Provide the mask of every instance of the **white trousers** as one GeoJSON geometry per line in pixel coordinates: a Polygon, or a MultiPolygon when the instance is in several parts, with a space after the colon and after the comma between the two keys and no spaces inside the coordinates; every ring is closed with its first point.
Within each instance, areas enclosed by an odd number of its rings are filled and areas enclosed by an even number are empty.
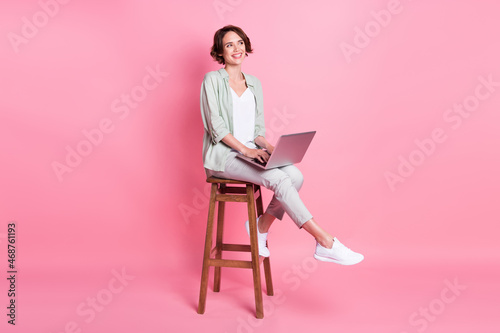
{"type": "Polygon", "coordinates": [[[230,179],[251,182],[255,184],[260,185],[274,192],[274,195],[266,210],[267,213],[281,220],[286,212],[299,228],[313,217],[307,209],[299,196],[298,192],[302,186],[304,178],[299,169],[293,165],[268,170],[264,170],[250,164],[236,157],[237,152],[231,152],[227,160],[225,167],[225,171],[215,171],[206,169],[207,175],[219,178],[230,179]]]}

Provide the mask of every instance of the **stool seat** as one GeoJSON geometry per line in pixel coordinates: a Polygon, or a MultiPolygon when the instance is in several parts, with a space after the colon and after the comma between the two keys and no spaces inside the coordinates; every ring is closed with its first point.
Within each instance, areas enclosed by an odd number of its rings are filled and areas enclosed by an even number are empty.
{"type": "Polygon", "coordinates": [[[242,181],[230,179],[226,179],[214,177],[213,176],[207,178],[206,182],[211,183],[231,184],[244,184],[244,185],[248,184],[252,184],[254,183],[242,181]]]}
{"type": "MultiPolygon", "coordinates": [[[[263,310],[262,289],[260,275],[260,263],[258,251],[258,245],[256,217],[263,214],[262,194],[260,186],[249,182],[212,177],[208,177],[206,181],[211,184],[211,190],[204,253],[198,310],[199,315],[205,313],[206,298],[208,286],[209,267],[214,265],[214,292],[220,292],[221,276],[221,267],[245,268],[252,269],[256,309],[256,317],[260,319],[264,317],[263,310]],[[247,205],[250,234],[250,245],[246,244],[229,244],[223,242],[224,215],[226,202],[245,202],[247,205]],[[222,253],[225,251],[250,252],[251,256],[251,260],[234,260],[222,259],[222,253]],[[213,249],[212,245],[213,230],[215,215],[215,209],[216,203],[218,207],[217,222],[216,244],[213,249]]],[[[273,289],[270,267],[270,260],[267,256],[263,261],[267,293],[270,297],[274,294],[273,289]]]]}

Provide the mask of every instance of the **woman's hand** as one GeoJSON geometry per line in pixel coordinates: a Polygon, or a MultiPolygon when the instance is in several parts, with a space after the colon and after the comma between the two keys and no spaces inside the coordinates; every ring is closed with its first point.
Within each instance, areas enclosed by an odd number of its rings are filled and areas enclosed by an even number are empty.
{"type": "Polygon", "coordinates": [[[267,142],[264,137],[260,136],[256,138],[255,142],[260,146],[267,149],[252,149],[247,147],[237,140],[233,135],[229,133],[221,140],[230,147],[240,152],[245,156],[251,158],[257,159],[261,162],[267,162],[270,156],[274,150],[274,146],[273,146],[267,142]]]}
{"type": "Polygon", "coordinates": [[[243,155],[247,157],[256,159],[260,161],[261,162],[267,162],[270,156],[268,152],[266,150],[260,149],[254,149],[248,148],[243,151],[242,150],[243,155]]]}
{"type": "Polygon", "coordinates": [[[255,138],[255,143],[259,146],[265,148],[269,154],[272,154],[274,150],[275,147],[268,142],[263,136],[257,136],[259,137],[255,138]]]}

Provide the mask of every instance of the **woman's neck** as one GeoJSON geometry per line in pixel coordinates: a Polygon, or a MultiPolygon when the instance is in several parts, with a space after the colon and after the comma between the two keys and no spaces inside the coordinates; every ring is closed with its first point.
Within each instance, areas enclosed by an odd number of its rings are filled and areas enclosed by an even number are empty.
{"type": "Polygon", "coordinates": [[[234,81],[238,81],[244,79],[244,78],[241,71],[241,65],[235,66],[227,65],[224,67],[229,76],[230,79],[234,81]]]}

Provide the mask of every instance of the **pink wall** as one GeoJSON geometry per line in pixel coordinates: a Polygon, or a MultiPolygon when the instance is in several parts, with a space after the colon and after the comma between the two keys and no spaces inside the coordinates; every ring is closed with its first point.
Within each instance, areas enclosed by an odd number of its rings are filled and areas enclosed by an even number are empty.
{"type": "MultiPolygon", "coordinates": [[[[498,262],[500,251],[498,236],[500,181],[500,89],[499,4],[495,1],[325,1],[106,1],[102,2],[35,0],[1,2],[0,81],[0,241],[5,244],[6,224],[12,220],[18,222],[20,260],[28,281],[63,267],[82,270],[99,268],[106,272],[124,266],[139,276],[142,269],[160,268],[190,278],[188,303],[196,303],[207,208],[201,154],[202,126],[199,107],[199,89],[204,73],[221,68],[208,56],[214,31],[226,24],[240,25],[250,37],[255,51],[245,62],[243,70],[259,77],[263,84],[269,136],[274,140],[280,134],[317,129],[317,135],[300,167],[306,178],[301,195],[318,221],[347,244],[365,254],[367,262],[443,263],[498,262]]],[[[272,233],[274,252],[312,254],[314,242],[295,229],[288,217],[272,233]]],[[[245,240],[242,226],[229,228],[227,236],[245,240]]],[[[234,219],[244,221],[244,208],[229,210],[234,219]]],[[[44,326],[45,331],[63,330],[58,323],[44,326]]],[[[1,262],[5,255],[2,244],[1,262]]]]}

